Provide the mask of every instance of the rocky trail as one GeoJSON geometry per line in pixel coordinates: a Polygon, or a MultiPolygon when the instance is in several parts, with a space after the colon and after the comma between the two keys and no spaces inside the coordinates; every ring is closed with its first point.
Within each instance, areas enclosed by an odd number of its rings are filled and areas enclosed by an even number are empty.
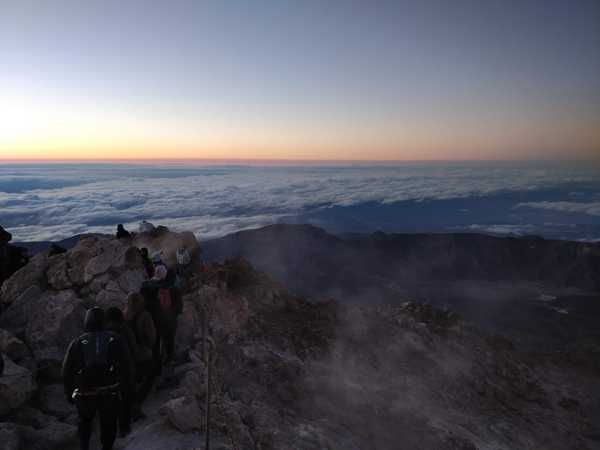
{"type": "MultiPolygon", "coordinates": [[[[597,406],[600,378],[595,367],[574,364],[567,356],[530,355],[515,348],[511,341],[482,332],[453,312],[410,301],[373,307],[344,306],[333,300],[313,302],[290,295],[286,289],[242,259],[195,265],[184,290],[184,313],[179,317],[175,364],[143,407],[149,417],[134,424],[132,434],[116,442],[117,450],[204,449],[206,389],[202,348],[203,325],[207,319],[215,357],[211,360],[210,413],[211,449],[246,450],[368,450],[372,449],[451,450],[592,450],[600,444],[591,411],[597,406]]],[[[64,399],[57,369],[69,341],[80,333],[84,311],[91,306],[123,306],[127,293],[138,289],[146,276],[138,247],[162,252],[166,263],[173,263],[175,249],[183,245],[197,253],[198,245],[192,234],[165,232],[155,237],[137,236],[128,241],[96,236],[83,238],[65,254],[40,253],[3,283],[0,293],[0,352],[8,365],[0,382],[0,449],[77,449],[74,410],[64,399]]]]}

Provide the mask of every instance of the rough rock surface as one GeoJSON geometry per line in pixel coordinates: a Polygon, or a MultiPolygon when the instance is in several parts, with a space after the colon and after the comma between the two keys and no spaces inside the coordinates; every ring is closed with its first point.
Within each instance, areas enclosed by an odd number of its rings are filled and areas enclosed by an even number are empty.
{"type": "Polygon", "coordinates": [[[37,388],[35,380],[31,372],[25,368],[13,363],[8,357],[4,356],[4,371],[2,377],[0,377],[0,416],[8,413],[18,408],[26,403],[34,394],[37,388]]]}
{"type": "MultiPolygon", "coordinates": [[[[564,359],[521,353],[510,341],[481,332],[454,313],[409,301],[397,306],[365,307],[343,306],[333,300],[311,302],[292,296],[280,285],[242,259],[204,265],[195,263],[183,291],[184,313],[180,318],[175,367],[164,371],[159,390],[153,392],[144,407],[149,418],[135,423],[133,434],[117,442],[117,450],[203,448],[206,398],[210,395],[211,448],[245,450],[310,449],[512,450],[516,449],[591,450],[597,442],[593,411],[594,392],[600,392],[600,377],[596,371],[582,372],[564,359]],[[211,339],[202,341],[205,330],[211,339]],[[202,349],[209,348],[210,360],[202,349]],[[210,370],[210,387],[205,383],[210,370]]],[[[166,261],[188,236],[165,232],[155,236],[137,236],[123,240],[97,236],[85,238],[65,254],[40,254],[3,284],[1,294],[0,351],[27,361],[33,353],[35,373],[8,360],[7,373],[20,376],[0,379],[0,442],[9,448],[77,448],[72,406],[65,402],[55,373],[47,373],[46,364],[56,365],[70,339],[79,335],[83,311],[93,305],[123,305],[128,292],[137,288],[146,275],[137,246],[163,252],[166,261]]]]}

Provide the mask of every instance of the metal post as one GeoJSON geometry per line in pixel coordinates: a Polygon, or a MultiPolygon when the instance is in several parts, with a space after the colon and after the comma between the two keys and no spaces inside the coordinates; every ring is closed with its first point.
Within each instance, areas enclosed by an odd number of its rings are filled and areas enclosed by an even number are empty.
{"type": "MultiPolygon", "coordinates": [[[[205,450],[210,450],[210,403],[211,381],[211,367],[210,356],[204,359],[209,363],[206,367],[206,402],[205,409],[206,413],[205,417],[206,421],[205,426],[205,450]]],[[[209,350],[207,345],[206,350],[207,350],[206,354],[208,355],[209,350]]]]}

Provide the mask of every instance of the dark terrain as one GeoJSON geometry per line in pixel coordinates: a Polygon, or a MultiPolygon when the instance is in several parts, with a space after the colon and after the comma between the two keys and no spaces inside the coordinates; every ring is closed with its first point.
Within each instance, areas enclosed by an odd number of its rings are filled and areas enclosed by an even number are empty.
{"type": "Polygon", "coordinates": [[[334,236],[319,228],[307,225],[274,225],[259,229],[240,232],[203,243],[203,256],[208,262],[239,257],[247,258],[255,267],[268,273],[296,294],[314,298],[334,298],[342,302],[362,305],[395,304],[411,299],[454,310],[488,330],[507,335],[529,348],[558,349],[563,350],[600,341],[600,330],[596,325],[600,319],[600,244],[543,239],[538,237],[499,237],[477,234],[384,234],[334,236]]]}
{"type": "MultiPolygon", "coordinates": [[[[593,450],[600,440],[599,420],[600,371],[598,367],[597,328],[592,328],[597,302],[581,295],[582,287],[545,286],[540,278],[528,280],[528,275],[505,267],[492,276],[493,263],[461,236],[413,236],[411,245],[380,245],[382,236],[377,237],[374,251],[367,239],[346,241],[314,228],[278,226],[241,234],[247,244],[256,233],[261,239],[248,246],[250,259],[282,265],[272,269],[277,280],[254,268],[247,260],[238,258],[201,264],[196,257],[183,292],[184,308],[178,322],[176,367],[161,378],[164,388],[153,393],[146,407],[148,418],[136,424],[133,434],[117,442],[117,450],[191,449],[203,446],[207,391],[207,369],[211,367],[211,448],[226,450],[367,450],[593,450]],[[440,299],[471,314],[470,318],[522,337],[518,344],[473,325],[452,310],[407,300],[440,299]],[[207,367],[202,358],[203,318],[207,313],[214,354],[207,367]],[[470,253],[481,260],[464,264],[449,278],[442,269],[470,253]],[[395,255],[386,248],[404,249],[397,259],[372,261],[373,255],[395,255]],[[580,335],[560,321],[567,317],[584,326],[580,335]],[[423,258],[430,250],[444,257],[435,265],[423,258]],[[535,328],[557,330],[552,342],[535,328]],[[298,288],[311,289],[315,295],[307,299],[297,295],[298,288]],[[525,335],[550,345],[524,345],[525,335]],[[296,292],[288,290],[281,281],[291,281],[296,292]],[[521,307],[519,298],[537,295],[521,307]],[[344,272],[342,256],[352,262],[344,272]],[[556,289],[565,295],[555,298],[550,296],[556,289]],[[577,315],[569,308],[580,303],[577,315]],[[315,281],[323,282],[321,293],[315,281]],[[557,353],[555,344],[565,347],[557,353]]],[[[0,443],[12,450],[59,450],[76,448],[76,415],[63,396],[58,369],[69,340],[80,334],[83,314],[89,306],[123,306],[128,292],[137,290],[147,276],[139,248],[162,251],[166,264],[173,264],[176,249],[184,245],[196,256],[200,250],[192,234],[164,232],[157,236],[140,235],[120,240],[105,236],[85,236],[66,252],[53,254],[52,248],[37,254],[2,284],[0,291],[0,353],[7,366],[0,380],[0,443]]],[[[596,248],[553,242],[547,256],[574,249],[586,256],[573,262],[581,272],[594,257],[596,248]]],[[[222,259],[237,253],[216,255],[213,250],[227,240],[205,243],[205,258],[222,259]]],[[[487,241],[488,237],[474,237],[475,241],[497,252],[503,240],[487,241]]],[[[511,252],[527,252],[520,240],[510,241],[511,252]]],[[[588,283],[585,273],[573,278],[578,283],[588,283]]],[[[508,251],[504,262],[517,263],[508,251]]]]}

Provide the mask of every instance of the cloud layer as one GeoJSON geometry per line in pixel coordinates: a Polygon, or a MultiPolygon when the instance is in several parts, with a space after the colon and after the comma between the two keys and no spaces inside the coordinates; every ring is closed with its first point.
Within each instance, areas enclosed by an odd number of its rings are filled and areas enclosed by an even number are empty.
{"type": "MultiPolygon", "coordinates": [[[[219,236],[242,229],[260,226],[311,212],[334,207],[347,207],[372,202],[387,205],[409,201],[416,202],[490,196],[508,192],[533,192],[543,189],[560,189],[564,185],[596,183],[600,178],[594,170],[557,167],[540,168],[527,165],[453,164],[407,164],[393,167],[242,167],[238,166],[210,167],[106,165],[12,166],[0,167],[0,224],[9,229],[18,241],[58,239],[85,232],[112,232],[118,222],[133,228],[144,218],[177,229],[190,229],[203,238],[219,236]]],[[[521,203],[518,209],[524,207],[563,210],[574,208],[585,214],[598,214],[599,202],[592,203],[556,202],[521,203]]]]}
{"type": "Polygon", "coordinates": [[[600,202],[593,202],[587,203],[563,201],[556,202],[550,201],[542,201],[540,202],[527,202],[518,204],[517,207],[522,207],[535,208],[556,211],[571,213],[584,214],[595,216],[600,216],[600,202]]]}

